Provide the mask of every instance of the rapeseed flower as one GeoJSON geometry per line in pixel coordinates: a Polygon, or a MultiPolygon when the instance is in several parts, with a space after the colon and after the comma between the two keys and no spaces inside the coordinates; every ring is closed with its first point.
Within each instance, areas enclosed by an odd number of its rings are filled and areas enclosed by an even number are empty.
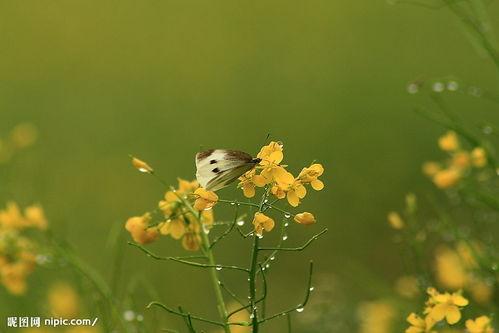
{"type": "Polygon", "coordinates": [[[294,219],[297,223],[306,225],[313,224],[316,222],[314,215],[308,212],[304,212],[295,215],[294,219]]]}
{"type": "Polygon", "coordinates": [[[428,303],[430,305],[426,311],[429,316],[437,322],[442,320],[445,318],[448,324],[454,324],[458,322],[461,318],[461,308],[465,306],[469,303],[467,299],[462,296],[460,292],[448,293],[447,292],[442,294],[436,293],[432,290],[430,293],[430,299],[428,303]]]}
{"type": "Polygon", "coordinates": [[[130,233],[134,241],[140,244],[145,244],[150,243],[154,241],[158,238],[159,234],[158,228],[149,228],[149,223],[152,218],[150,213],[146,213],[145,215],[139,216],[130,217],[127,221],[125,226],[126,230],[130,233]]]}
{"type": "Polygon", "coordinates": [[[405,333],[422,333],[431,332],[432,327],[434,326],[435,322],[431,317],[427,316],[425,318],[421,318],[421,317],[414,313],[412,313],[407,317],[407,321],[411,326],[405,330],[405,333]]]}
{"type": "Polygon", "coordinates": [[[466,327],[469,333],[493,333],[494,331],[491,325],[491,321],[489,317],[485,316],[481,316],[479,317],[478,317],[474,320],[470,319],[465,322],[466,327]]]}
{"type": "Polygon", "coordinates": [[[260,212],[256,212],[254,216],[253,223],[255,232],[258,236],[262,236],[264,231],[269,232],[274,228],[275,224],[274,220],[271,218],[260,212]]]}

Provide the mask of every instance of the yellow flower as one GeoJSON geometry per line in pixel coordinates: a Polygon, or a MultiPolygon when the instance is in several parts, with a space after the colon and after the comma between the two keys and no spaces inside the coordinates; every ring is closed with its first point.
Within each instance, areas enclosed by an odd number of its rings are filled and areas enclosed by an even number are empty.
{"type": "Polygon", "coordinates": [[[151,214],[147,213],[142,216],[138,216],[132,217],[128,219],[125,226],[126,230],[130,233],[134,241],[140,244],[145,244],[150,243],[154,241],[158,238],[159,234],[157,228],[149,228],[148,224],[151,219],[151,214]]]}
{"type": "Polygon", "coordinates": [[[442,294],[438,293],[434,295],[431,295],[431,303],[434,304],[429,310],[428,315],[437,322],[442,320],[445,318],[448,324],[454,324],[458,322],[461,318],[460,307],[464,307],[468,304],[468,300],[462,296],[459,292],[451,293],[446,293],[442,294]]]}
{"type": "Polygon", "coordinates": [[[17,262],[11,263],[4,265],[0,268],[0,280],[1,282],[11,294],[18,295],[24,294],[27,288],[26,279],[28,275],[33,271],[34,265],[32,262],[18,261],[17,262]]]}
{"type": "Polygon", "coordinates": [[[431,328],[434,326],[435,322],[432,318],[428,316],[424,319],[415,314],[416,313],[412,313],[407,317],[407,321],[411,326],[405,330],[405,333],[419,333],[430,332],[431,328]]]}
{"type": "Polygon", "coordinates": [[[449,248],[445,246],[441,246],[437,248],[435,259],[435,264],[436,278],[439,283],[444,287],[450,289],[459,289],[464,288],[467,281],[467,276],[466,271],[463,265],[459,256],[456,252],[449,248]]]}
{"type": "Polygon", "coordinates": [[[199,211],[207,210],[212,208],[217,202],[218,200],[218,196],[212,191],[207,191],[206,189],[202,188],[198,188],[194,193],[197,197],[194,204],[194,208],[199,211]]]}
{"type": "Polygon", "coordinates": [[[492,327],[491,326],[491,321],[489,317],[485,316],[480,316],[474,320],[468,319],[465,324],[467,329],[469,333],[493,333],[494,331],[492,327]]]}
{"type": "Polygon", "coordinates": [[[16,229],[20,229],[26,226],[25,220],[22,215],[19,206],[14,202],[11,201],[6,203],[6,209],[0,211],[0,226],[5,228],[16,229]]]}
{"type": "Polygon", "coordinates": [[[298,177],[298,178],[302,184],[305,184],[310,183],[313,189],[318,191],[323,189],[324,188],[324,184],[321,180],[317,179],[323,174],[324,170],[323,166],[320,164],[315,163],[317,164],[313,164],[309,167],[305,168],[303,168],[298,177]]]}
{"type": "Polygon", "coordinates": [[[480,147],[477,147],[472,150],[471,155],[472,162],[473,166],[480,168],[485,166],[487,163],[487,158],[486,153],[484,149],[480,147]]]}
{"type": "Polygon", "coordinates": [[[49,290],[48,295],[48,305],[51,312],[52,316],[66,318],[72,318],[78,315],[79,311],[79,302],[80,302],[78,294],[75,291],[72,286],[67,283],[63,282],[58,282],[52,286],[49,290]]]}
{"type": "Polygon", "coordinates": [[[273,229],[275,225],[274,220],[264,214],[260,212],[256,212],[254,216],[253,223],[255,229],[255,233],[259,236],[263,236],[263,231],[269,232],[273,229]]]}
{"type": "Polygon", "coordinates": [[[178,188],[177,192],[180,194],[186,194],[194,192],[195,190],[199,188],[199,184],[197,180],[189,181],[179,178],[178,179],[178,188]]]}
{"type": "Polygon", "coordinates": [[[444,169],[436,173],[433,178],[433,181],[436,186],[442,189],[445,189],[453,186],[457,184],[461,177],[461,173],[458,169],[454,168],[450,168],[448,169],[444,169]]]}
{"type": "Polygon", "coordinates": [[[467,169],[470,165],[471,162],[469,153],[465,151],[460,151],[455,153],[452,157],[451,164],[451,166],[456,168],[459,169],[467,169]]]}
{"type": "Polygon", "coordinates": [[[47,229],[48,224],[45,216],[43,208],[39,205],[33,205],[25,208],[24,213],[24,215],[30,225],[39,229],[43,230],[47,229]]]}
{"type": "Polygon", "coordinates": [[[264,166],[264,167],[272,165],[276,165],[280,163],[283,159],[283,147],[281,143],[272,141],[267,145],[261,148],[260,152],[257,154],[257,158],[261,159],[260,165],[264,166]]]}
{"type": "Polygon", "coordinates": [[[160,225],[159,230],[162,235],[171,235],[171,237],[177,240],[183,237],[185,233],[186,229],[184,219],[182,216],[171,219],[165,222],[160,225]]]}
{"type": "Polygon", "coordinates": [[[185,234],[182,240],[182,245],[186,250],[195,251],[199,250],[201,242],[201,238],[199,234],[195,232],[191,231],[185,234]]]}
{"type": "Polygon", "coordinates": [[[287,198],[288,202],[291,206],[296,207],[300,204],[300,199],[302,199],[305,197],[307,192],[306,189],[299,180],[295,180],[288,190],[287,193],[287,198]]]}
{"type": "Polygon", "coordinates": [[[358,313],[360,321],[360,326],[359,333],[386,333],[392,331],[393,320],[395,315],[395,310],[391,304],[385,301],[373,301],[371,302],[362,303],[359,307],[358,313]]]}
{"type": "Polygon", "coordinates": [[[452,131],[448,131],[447,133],[439,138],[438,143],[439,146],[442,150],[450,152],[455,151],[459,148],[459,141],[456,133],[452,131]]]}
{"type": "Polygon", "coordinates": [[[242,188],[243,189],[243,193],[245,197],[250,198],[254,197],[255,193],[255,187],[256,185],[254,180],[255,176],[259,176],[260,175],[255,175],[255,169],[253,169],[243,174],[239,179],[240,183],[239,181],[238,187],[242,188]]]}
{"type": "Polygon", "coordinates": [[[396,212],[393,211],[388,214],[388,221],[391,227],[398,230],[402,229],[405,225],[404,221],[403,220],[400,215],[396,212]]]}
{"type": "Polygon", "coordinates": [[[431,162],[426,162],[424,163],[422,168],[424,174],[430,177],[432,177],[438,173],[442,168],[440,164],[436,162],[430,161],[431,162]]]}
{"type": "Polygon", "coordinates": [[[145,173],[153,173],[154,171],[147,163],[137,158],[133,157],[132,158],[132,165],[139,171],[145,173]]]}
{"type": "Polygon", "coordinates": [[[308,212],[304,212],[295,215],[294,219],[297,223],[307,225],[314,224],[316,221],[314,215],[308,212]]]}

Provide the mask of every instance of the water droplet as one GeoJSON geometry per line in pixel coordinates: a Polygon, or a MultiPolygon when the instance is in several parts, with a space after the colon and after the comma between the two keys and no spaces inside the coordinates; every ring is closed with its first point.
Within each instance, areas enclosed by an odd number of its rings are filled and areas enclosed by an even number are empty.
{"type": "Polygon", "coordinates": [[[315,288],[313,286],[308,289],[311,291],[313,291],[315,288]]]}
{"type": "Polygon", "coordinates": [[[217,271],[221,271],[222,270],[222,266],[220,265],[216,265],[216,269],[217,271]]]}
{"type": "Polygon", "coordinates": [[[283,241],[287,240],[288,238],[287,234],[286,236],[285,234],[282,238],[283,241]]]}
{"type": "Polygon", "coordinates": [[[251,313],[249,317],[251,319],[255,318],[254,317],[254,313],[251,313]]]}
{"type": "Polygon", "coordinates": [[[295,310],[300,313],[304,311],[304,307],[300,307],[295,310]]]}
{"type": "MultiPolygon", "coordinates": [[[[247,281],[250,281],[250,278],[247,278],[247,281]]],[[[250,298],[249,295],[248,298],[250,298]]]]}
{"type": "Polygon", "coordinates": [[[141,314],[137,315],[136,319],[138,322],[142,322],[144,319],[143,315],[139,315],[141,314]]]}
{"type": "Polygon", "coordinates": [[[264,203],[268,203],[269,201],[270,200],[266,199],[265,198],[264,203]]]}
{"type": "Polygon", "coordinates": [[[270,259],[271,261],[275,260],[275,256],[271,256],[270,259]]]}
{"type": "Polygon", "coordinates": [[[35,257],[36,264],[37,263],[39,265],[44,265],[50,262],[51,261],[50,257],[47,256],[42,254],[40,254],[35,257]]]}
{"type": "Polygon", "coordinates": [[[441,82],[434,82],[432,86],[432,90],[435,92],[440,92],[444,91],[445,87],[443,83],[441,82]]]}
{"type": "Polygon", "coordinates": [[[231,202],[230,205],[235,205],[236,203],[235,202],[231,202]]]}
{"type": "Polygon", "coordinates": [[[264,237],[263,234],[257,234],[257,236],[260,240],[261,239],[264,237]]]}
{"type": "Polygon", "coordinates": [[[447,90],[452,91],[457,91],[459,87],[458,83],[457,82],[452,80],[447,83],[447,90]]]}
{"type": "Polygon", "coordinates": [[[265,268],[267,268],[267,270],[270,266],[270,264],[266,264],[265,268]]]}
{"type": "Polygon", "coordinates": [[[499,269],[499,265],[497,263],[493,263],[491,266],[491,268],[493,271],[497,271],[499,269]]]}
{"type": "Polygon", "coordinates": [[[209,234],[211,227],[212,226],[207,225],[209,224],[203,223],[202,225],[203,231],[205,234],[209,234]]]}
{"type": "Polygon", "coordinates": [[[136,316],[134,311],[130,310],[126,310],[125,312],[124,310],[123,317],[125,321],[132,321],[134,320],[136,316]]]}
{"type": "Polygon", "coordinates": [[[239,221],[237,221],[237,225],[239,226],[243,226],[245,223],[245,221],[243,220],[239,221]]]}
{"type": "Polygon", "coordinates": [[[287,212],[287,213],[284,214],[284,216],[287,220],[288,219],[291,217],[291,214],[287,212]]]}
{"type": "Polygon", "coordinates": [[[418,93],[419,89],[419,88],[418,84],[414,83],[409,83],[411,84],[408,84],[407,88],[407,92],[410,94],[414,94],[418,93]]]}
{"type": "Polygon", "coordinates": [[[284,227],[288,227],[289,226],[289,222],[285,222],[284,225],[284,227]]]}
{"type": "Polygon", "coordinates": [[[219,285],[222,285],[222,282],[221,281],[217,281],[219,285]]]}

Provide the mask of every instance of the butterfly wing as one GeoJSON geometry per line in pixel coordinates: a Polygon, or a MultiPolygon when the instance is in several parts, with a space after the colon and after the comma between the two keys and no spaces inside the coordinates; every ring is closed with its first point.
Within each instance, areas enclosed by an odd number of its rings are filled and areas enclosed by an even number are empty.
{"type": "Polygon", "coordinates": [[[252,158],[252,156],[244,152],[231,150],[215,149],[217,150],[209,150],[201,152],[196,155],[196,165],[197,169],[196,176],[200,185],[208,190],[215,191],[220,189],[226,186],[254,167],[258,162],[252,158]]]}

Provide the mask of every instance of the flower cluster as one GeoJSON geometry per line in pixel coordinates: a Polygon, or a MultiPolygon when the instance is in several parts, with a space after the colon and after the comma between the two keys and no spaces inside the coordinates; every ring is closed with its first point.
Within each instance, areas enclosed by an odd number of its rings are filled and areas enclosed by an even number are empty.
{"type": "Polygon", "coordinates": [[[487,154],[483,147],[476,147],[469,151],[463,148],[459,141],[457,134],[453,131],[449,131],[444,135],[439,138],[438,143],[440,149],[449,154],[449,158],[442,162],[437,162],[431,161],[423,164],[423,172],[432,179],[433,183],[439,188],[443,189],[450,188],[458,184],[461,179],[470,173],[473,168],[484,168],[487,164],[487,154]]]}
{"type": "Polygon", "coordinates": [[[297,177],[293,176],[281,163],[284,157],[282,144],[277,142],[272,142],[261,149],[257,156],[261,160],[258,167],[246,173],[240,179],[239,187],[241,187],[245,196],[249,198],[255,196],[255,187],[261,187],[268,186],[271,192],[276,198],[281,199],[287,198],[288,202],[291,206],[296,207],[300,204],[300,200],[306,196],[307,192],[305,185],[309,185],[315,190],[322,190],[324,187],[323,181],[317,179],[323,174],[324,170],[321,164],[312,164],[311,166],[303,168],[297,177]]]}
{"type": "Polygon", "coordinates": [[[494,288],[492,284],[488,283],[484,277],[477,273],[478,264],[476,258],[482,252],[481,247],[477,244],[469,242],[460,241],[453,248],[446,245],[441,245],[436,249],[435,264],[436,280],[442,287],[453,290],[465,289],[478,304],[486,304],[490,302],[494,293],[494,288]]]}
{"type": "Polygon", "coordinates": [[[46,230],[47,226],[47,221],[42,208],[38,205],[33,205],[25,208],[23,213],[16,203],[12,202],[8,202],[5,209],[0,210],[0,283],[11,293],[17,295],[23,294],[27,288],[26,278],[31,274],[35,267],[36,261],[36,244],[29,238],[23,235],[23,232],[28,229],[46,230]]]}
{"type": "Polygon", "coordinates": [[[38,133],[36,128],[34,125],[27,123],[22,123],[17,125],[10,131],[9,135],[5,138],[0,138],[0,164],[6,163],[11,159],[14,154],[20,150],[27,148],[32,145],[37,139],[38,133]]]}
{"type": "Polygon", "coordinates": [[[199,250],[201,242],[200,232],[202,227],[206,230],[212,227],[213,223],[213,212],[211,209],[216,203],[218,199],[215,193],[208,191],[199,187],[198,181],[189,181],[178,178],[178,188],[166,192],[163,199],[158,204],[158,209],[162,215],[156,219],[160,222],[154,222],[154,218],[152,213],[148,212],[141,216],[130,217],[127,221],[125,227],[130,233],[135,242],[142,244],[150,243],[158,239],[160,235],[168,235],[177,240],[181,240],[183,247],[188,250],[193,251],[199,250]]]}
{"type": "MultiPolygon", "coordinates": [[[[439,293],[435,288],[428,288],[427,292],[429,296],[426,302],[422,317],[412,312],[407,318],[410,327],[406,329],[405,333],[412,333],[435,332],[433,329],[438,322],[446,323],[453,326],[461,320],[461,309],[469,304],[468,300],[462,296],[461,292],[447,293],[439,293]]],[[[490,325],[490,319],[484,315],[473,320],[467,320],[465,324],[469,333],[492,333],[493,331],[490,325]]]]}

